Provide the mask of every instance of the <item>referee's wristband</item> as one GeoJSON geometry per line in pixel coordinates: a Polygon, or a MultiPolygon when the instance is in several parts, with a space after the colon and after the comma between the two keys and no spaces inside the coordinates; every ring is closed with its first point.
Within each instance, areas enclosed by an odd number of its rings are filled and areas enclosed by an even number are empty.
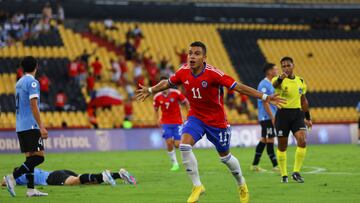
{"type": "Polygon", "coordinates": [[[277,80],[278,84],[281,84],[283,82],[283,78],[282,80],[279,76],[277,80]]]}
{"type": "Polygon", "coordinates": [[[266,101],[266,100],[268,96],[267,94],[263,94],[262,96],[262,100],[265,101],[266,101]]]}
{"type": "Polygon", "coordinates": [[[305,116],[306,120],[311,120],[310,112],[308,110],[306,113],[305,111],[305,116]]]}

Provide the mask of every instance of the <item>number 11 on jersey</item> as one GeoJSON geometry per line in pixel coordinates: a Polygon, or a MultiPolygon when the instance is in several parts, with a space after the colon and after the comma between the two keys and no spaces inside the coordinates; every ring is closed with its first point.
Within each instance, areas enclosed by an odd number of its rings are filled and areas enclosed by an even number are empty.
{"type": "Polygon", "coordinates": [[[200,89],[198,88],[192,88],[193,96],[194,99],[202,99],[200,92],[200,89]]]}

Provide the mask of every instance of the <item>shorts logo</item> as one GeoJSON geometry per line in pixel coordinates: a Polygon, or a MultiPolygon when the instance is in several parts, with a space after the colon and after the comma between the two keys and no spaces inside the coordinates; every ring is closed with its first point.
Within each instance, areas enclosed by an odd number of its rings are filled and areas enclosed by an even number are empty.
{"type": "Polygon", "coordinates": [[[278,134],[278,136],[283,136],[283,131],[281,129],[278,134]]]}
{"type": "Polygon", "coordinates": [[[35,88],[37,85],[37,83],[36,82],[32,82],[31,85],[31,87],[35,88]]]}
{"type": "Polygon", "coordinates": [[[208,85],[207,81],[202,81],[201,83],[202,87],[206,88],[208,85]]]}

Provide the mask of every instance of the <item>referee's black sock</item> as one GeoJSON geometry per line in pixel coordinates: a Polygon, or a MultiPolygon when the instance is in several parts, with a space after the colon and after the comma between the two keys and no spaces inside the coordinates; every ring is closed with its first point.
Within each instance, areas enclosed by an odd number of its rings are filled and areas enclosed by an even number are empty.
{"type": "Polygon", "coordinates": [[[275,153],[274,152],[274,144],[272,143],[267,143],[267,153],[272,163],[273,167],[277,166],[278,164],[275,153]]]}
{"type": "Polygon", "coordinates": [[[34,169],[33,167],[32,172],[27,173],[26,176],[28,182],[27,183],[27,188],[32,189],[34,189],[34,169]]]}
{"type": "Polygon", "coordinates": [[[255,156],[253,161],[253,165],[258,165],[262,154],[266,145],[266,143],[264,143],[260,141],[259,141],[258,145],[256,147],[256,151],[255,156]]]}
{"type": "Polygon", "coordinates": [[[83,174],[79,176],[81,184],[92,183],[90,182],[95,182],[99,183],[99,184],[103,182],[103,178],[102,174],[83,174]]]}
{"type": "Polygon", "coordinates": [[[33,173],[35,167],[40,164],[44,161],[44,157],[35,155],[36,156],[31,156],[26,158],[26,160],[18,169],[13,172],[13,177],[16,179],[22,175],[26,173],[33,173]]]}

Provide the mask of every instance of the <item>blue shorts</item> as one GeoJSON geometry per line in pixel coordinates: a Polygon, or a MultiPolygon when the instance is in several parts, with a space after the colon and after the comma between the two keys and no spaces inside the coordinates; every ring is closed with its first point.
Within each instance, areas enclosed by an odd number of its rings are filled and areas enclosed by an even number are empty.
{"type": "Polygon", "coordinates": [[[182,125],[178,124],[164,124],[162,125],[163,131],[163,135],[162,137],[166,140],[172,138],[175,140],[181,140],[181,133],[182,125]]]}
{"type": "Polygon", "coordinates": [[[193,138],[195,140],[195,144],[198,141],[206,134],[207,139],[214,144],[218,152],[225,152],[229,150],[230,144],[231,134],[231,130],[230,126],[227,128],[217,128],[209,126],[205,124],[200,120],[194,116],[190,116],[183,126],[182,133],[185,134],[190,134],[193,138]]]}

